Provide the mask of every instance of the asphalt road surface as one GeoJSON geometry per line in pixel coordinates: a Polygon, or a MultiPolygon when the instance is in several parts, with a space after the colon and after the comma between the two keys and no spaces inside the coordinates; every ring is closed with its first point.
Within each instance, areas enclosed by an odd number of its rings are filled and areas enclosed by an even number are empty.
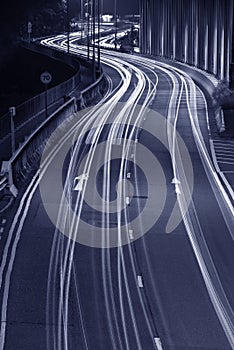
{"type": "MultiPolygon", "coordinates": [[[[115,350],[227,350],[234,349],[234,243],[233,206],[214,168],[209,147],[209,119],[207,103],[203,93],[183,71],[143,56],[122,54],[102,49],[102,62],[108,85],[106,96],[97,105],[80,112],[59,129],[50,141],[34,176],[20,192],[20,196],[12,207],[0,218],[4,229],[0,243],[1,253],[0,277],[1,325],[0,350],[64,349],[115,350]]],[[[42,44],[66,50],[66,37],[60,36],[44,40],[42,44]]],[[[70,51],[82,55],[87,49],[78,45],[78,38],[73,36],[70,51]]]]}

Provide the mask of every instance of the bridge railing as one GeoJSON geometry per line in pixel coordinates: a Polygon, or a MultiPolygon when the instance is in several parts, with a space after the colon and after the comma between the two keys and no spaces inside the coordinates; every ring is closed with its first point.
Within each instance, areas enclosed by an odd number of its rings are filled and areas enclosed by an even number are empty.
{"type": "MultiPolygon", "coordinates": [[[[44,92],[17,106],[16,107],[16,114],[14,118],[14,124],[16,133],[20,130],[20,126],[23,125],[24,127],[28,124],[30,125],[34,118],[38,118],[39,114],[46,112],[45,111],[45,92],[44,92]]],[[[48,90],[47,94],[47,98],[48,108],[63,100],[64,96],[69,94],[79,85],[80,81],[80,71],[68,80],[48,90]]],[[[7,136],[8,138],[11,131],[11,123],[10,116],[9,112],[0,118],[0,140],[4,140],[7,136]]],[[[16,135],[16,139],[20,139],[16,135]]]]}
{"type": "MultiPolygon", "coordinates": [[[[43,120],[44,115],[45,111],[45,92],[43,92],[17,106],[15,106],[16,110],[16,114],[14,117],[14,121],[15,135],[16,143],[18,144],[23,141],[20,137],[21,129],[22,127],[26,129],[32,130],[40,124],[43,120]]],[[[78,60],[73,57],[67,57],[62,53],[54,52],[49,55],[48,49],[41,47],[35,44],[31,46],[32,50],[38,52],[46,54],[59,60],[63,61],[77,69],[77,73],[75,73],[72,77],[56,86],[48,89],[47,94],[47,103],[48,109],[55,107],[56,108],[59,103],[62,104],[64,96],[69,95],[77,88],[80,83],[81,79],[80,72],[80,65],[78,60]]],[[[11,130],[11,121],[10,114],[8,111],[6,114],[0,117],[0,142],[10,136],[11,130]]],[[[27,47],[27,43],[23,43],[23,47],[27,47]]]]}
{"type": "MultiPolygon", "coordinates": [[[[45,120],[38,125],[37,129],[30,134],[23,143],[19,144],[17,150],[11,158],[7,161],[3,161],[0,176],[0,196],[0,200],[6,190],[15,196],[19,193],[17,188],[27,177],[32,168],[32,165],[41,155],[47,140],[55,129],[68,118],[70,118],[77,111],[77,107],[80,109],[86,108],[96,100],[100,99],[105,92],[106,80],[104,75],[101,69],[99,77],[94,83],[82,91],[81,90],[79,98],[72,98],[59,107],[45,120]]],[[[43,105],[43,93],[31,100],[26,102],[31,110],[33,111],[43,105]],[[33,107],[35,103],[37,106],[33,107]]],[[[75,89],[77,82],[73,80],[62,83],[65,85],[62,96],[64,96],[66,89],[75,89]]],[[[51,93],[51,101],[56,98],[58,93],[55,87],[51,93]]],[[[22,127],[28,121],[24,120],[15,125],[19,128],[22,127]]],[[[83,62],[88,66],[90,62],[83,62]]],[[[76,79],[80,79],[78,75],[76,79]]]]}
{"type": "Polygon", "coordinates": [[[77,110],[77,104],[79,108],[85,108],[90,104],[91,99],[99,99],[103,94],[106,82],[103,73],[102,73],[96,82],[81,92],[78,101],[74,97],[72,98],[61,106],[44,121],[21,145],[9,161],[3,161],[0,175],[0,199],[7,190],[9,192],[16,197],[18,193],[17,187],[26,179],[32,168],[32,165],[40,158],[46,142],[56,128],[68,118],[74,115],[77,110]]]}
{"type": "Polygon", "coordinates": [[[0,182],[2,181],[3,187],[0,193],[7,189],[15,196],[17,196],[18,192],[17,186],[26,179],[28,174],[32,171],[32,166],[35,161],[38,160],[42,153],[46,142],[51,135],[57,127],[69,117],[73,116],[77,110],[76,99],[72,98],[56,110],[49,118],[32,133],[18,149],[9,161],[3,161],[1,173],[0,182]]]}

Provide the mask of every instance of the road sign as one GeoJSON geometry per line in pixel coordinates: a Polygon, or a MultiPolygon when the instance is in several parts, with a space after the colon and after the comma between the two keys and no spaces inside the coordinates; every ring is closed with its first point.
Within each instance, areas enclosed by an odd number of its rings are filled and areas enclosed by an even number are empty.
{"type": "Polygon", "coordinates": [[[16,115],[16,107],[12,106],[14,107],[9,107],[9,112],[11,117],[17,116],[16,115]]]}
{"type": "Polygon", "coordinates": [[[40,79],[43,84],[49,84],[52,80],[52,75],[48,72],[44,72],[40,75],[40,79]]]}
{"type": "Polygon", "coordinates": [[[47,94],[47,88],[48,84],[52,81],[52,76],[49,72],[45,71],[47,72],[43,72],[40,76],[41,83],[42,82],[45,86],[45,105],[46,119],[48,115],[48,111],[47,94]]]}

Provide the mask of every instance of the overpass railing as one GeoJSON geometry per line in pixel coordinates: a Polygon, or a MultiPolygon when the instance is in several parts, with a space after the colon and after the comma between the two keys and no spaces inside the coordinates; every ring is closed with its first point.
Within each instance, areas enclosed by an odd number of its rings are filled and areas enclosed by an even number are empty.
{"type": "MultiPolygon", "coordinates": [[[[31,131],[40,124],[43,120],[45,112],[45,91],[15,107],[16,111],[16,115],[14,117],[14,128],[15,130],[16,148],[22,140],[20,137],[22,127],[26,131],[27,129],[31,131]]],[[[64,57],[63,63],[64,62],[72,66],[77,69],[77,73],[73,76],[64,82],[47,90],[47,102],[48,110],[55,109],[62,104],[65,95],[71,95],[74,90],[79,86],[81,80],[80,77],[80,66],[78,60],[71,57],[66,58],[64,54],[56,52],[49,55],[48,50],[41,48],[42,47],[37,48],[38,45],[32,43],[32,50],[38,52],[42,53],[62,61],[62,57],[64,57]],[[43,49],[43,52],[40,50],[43,49]]],[[[11,130],[11,122],[10,113],[8,112],[0,118],[0,141],[3,141],[10,136],[11,130]]],[[[22,46],[27,48],[27,44],[25,42],[22,46]]]]}
{"type": "Polygon", "coordinates": [[[0,199],[5,191],[10,192],[16,197],[18,193],[17,187],[20,183],[26,179],[29,172],[31,172],[33,163],[38,160],[42,153],[47,140],[58,126],[62,123],[69,117],[73,116],[77,110],[76,99],[72,98],[60,107],[32,133],[18,149],[9,161],[3,161],[0,176],[0,183],[3,185],[0,188],[0,199]]]}
{"type": "MultiPolygon", "coordinates": [[[[17,106],[16,107],[16,114],[14,118],[14,126],[16,134],[16,140],[18,140],[18,145],[21,140],[18,134],[21,132],[21,128],[27,127],[32,130],[31,124],[36,121],[37,124],[41,122],[45,112],[45,92],[44,92],[17,106]]],[[[55,106],[63,101],[64,96],[68,95],[72,93],[72,91],[76,89],[80,82],[80,73],[78,72],[75,76],[60,84],[48,90],[47,94],[47,98],[48,108],[55,106]]],[[[0,118],[0,140],[3,140],[10,136],[11,130],[11,120],[9,112],[0,118]]]]}
{"type": "Polygon", "coordinates": [[[77,109],[86,108],[93,102],[101,98],[105,90],[106,80],[103,73],[101,72],[100,76],[95,83],[80,92],[80,97],[77,99],[74,97],[69,100],[61,106],[53,113],[23,142],[9,161],[3,161],[0,176],[0,200],[5,193],[10,193],[16,197],[18,193],[18,189],[17,188],[27,177],[32,168],[32,165],[39,159],[41,155],[47,140],[56,128],[67,119],[73,116],[77,109]]]}
{"type": "MultiPolygon", "coordinates": [[[[95,82],[80,92],[78,99],[74,97],[61,105],[57,105],[56,110],[51,114],[48,108],[49,116],[46,120],[37,117],[45,110],[44,92],[26,102],[16,108],[17,115],[14,120],[15,124],[16,136],[18,131],[23,127],[25,131],[29,125],[31,120],[36,118],[37,122],[37,126],[33,130],[29,128],[30,132],[24,132],[24,141],[18,142],[16,146],[16,151],[12,157],[7,161],[3,161],[0,174],[0,201],[5,193],[17,196],[18,192],[17,188],[27,177],[32,168],[32,165],[41,155],[47,140],[55,129],[68,118],[72,116],[78,109],[83,109],[91,105],[96,100],[100,99],[105,92],[106,82],[105,77],[101,69],[99,77],[95,82]],[[31,118],[26,118],[24,113],[31,113],[31,118]],[[26,137],[27,134],[31,136],[26,137]]],[[[55,87],[48,90],[48,104],[56,106],[57,101],[75,90],[80,81],[80,74],[79,72],[74,76],[63,83],[55,87]]],[[[10,117],[8,113],[4,118],[0,120],[0,140],[10,135],[11,129],[10,117]],[[2,127],[5,127],[5,134],[2,127]]],[[[81,58],[81,62],[87,67],[91,67],[91,63],[81,58]]],[[[56,51],[51,54],[55,56],[61,54],[56,51]]]]}

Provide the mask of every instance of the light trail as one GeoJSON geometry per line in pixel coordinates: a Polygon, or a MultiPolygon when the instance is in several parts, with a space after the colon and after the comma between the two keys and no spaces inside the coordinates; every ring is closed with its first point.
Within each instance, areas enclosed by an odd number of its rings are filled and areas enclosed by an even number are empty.
{"type": "MultiPolygon", "coordinates": [[[[41,179],[53,159],[71,135],[75,138],[80,132],[82,136],[88,131],[87,143],[91,149],[85,162],[84,173],[89,175],[98,145],[99,138],[118,102],[125,99],[125,107],[116,117],[110,128],[107,145],[104,156],[104,165],[103,198],[109,199],[111,183],[110,172],[111,150],[117,139],[123,139],[121,163],[119,174],[119,182],[127,178],[126,156],[131,153],[132,142],[135,137],[135,132],[143,123],[145,113],[157,94],[158,72],[167,76],[172,86],[167,118],[168,128],[168,140],[174,178],[179,180],[180,193],[176,196],[188,235],[209,295],[221,324],[233,350],[234,342],[233,312],[223,289],[206,244],[195,206],[192,200],[192,193],[184,172],[183,165],[176,138],[176,132],[182,96],[186,95],[186,102],[193,135],[202,163],[226,222],[228,228],[233,237],[233,223],[229,220],[233,212],[233,206],[215,170],[203,139],[197,114],[197,88],[191,78],[182,71],[164,63],[156,62],[152,59],[102,50],[102,63],[114,69],[118,74],[120,82],[115,89],[110,77],[108,77],[109,88],[103,100],[88,111],[62,139],[44,163],[44,167],[34,176],[21,200],[17,213],[10,230],[0,267],[0,286],[4,291],[4,297],[2,302],[0,350],[4,349],[5,340],[7,307],[11,275],[18,244],[24,223],[28,214],[29,207],[41,179]],[[131,131],[130,127],[134,112],[140,103],[141,107],[131,131]],[[134,78],[136,82],[135,90],[130,88],[134,78]],[[3,274],[6,269],[5,283],[3,288],[3,274]],[[7,259],[10,255],[10,262],[7,267],[7,259]],[[131,135],[127,137],[129,131],[131,135]]],[[[85,349],[89,349],[85,324],[82,317],[82,306],[80,302],[78,279],[74,266],[75,239],[65,242],[65,238],[55,233],[50,262],[47,298],[47,323],[58,321],[51,334],[47,334],[49,348],[56,350],[68,349],[68,339],[69,293],[72,277],[76,284],[77,301],[81,315],[81,322],[85,349]],[[53,297],[55,289],[55,280],[58,273],[60,277],[60,287],[59,304],[53,297]]],[[[118,273],[118,287],[122,324],[124,335],[124,340],[120,335],[121,331],[117,318],[117,309],[112,285],[111,258],[109,249],[102,251],[102,271],[106,310],[108,319],[109,331],[113,340],[113,349],[119,350],[130,349],[126,325],[126,311],[122,294],[126,293],[130,311],[130,317],[138,350],[142,349],[144,345],[139,337],[139,333],[129,279],[129,273],[138,277],[137,257],[132,244],[127,245],[131,266],[126,266],[125,258],[121,244],[121,212],[123,200],[128,196],[126,186],[120,186],[117,199],[117,222],[120,245],[118,249],[117,269],[118,273]]],[[[76,162],[80,149],[79,137],[71,153],[71,158],[65,184],[65,190],[59,210],[58,221],[69,225],[71,231],[75,237],[79,229],[79,224],[87,185],[85,181],[83,191],[78,193],[75,205],[78,220],[70,220],[68,209],[64,208],[65,194],[69,194],[69,199],[72,200],[71,186],[76,168],[76,162]]],[[[136,290],[148,330],[152,337],[152,348],[157,346],[154,341],[157,332],[154,322],[149,315],[142,291],[136,290]]],[[[61,50],[66,50],[66,40],[64,34],[56,37],[44,39],[41,44],[61,50]]],[[[81,55],[85,55],[86,49],[74,43],[80,38],[75,34],[71,41],[71,52],[81,55]]],[[[109,228],[111,211],[109,201],[102,201],[103,212],[109,214],[101,219],[109,228]]],[[[124,213],[127,222],[128,212],[125,206],[124,213]]],[[[207,114],[207,107],[204,95],[202,95],[207,114]]],[[[136,192],[139,192],[138,183],[136,183],[136,192]]]]}
{"type": "MultiPolygon", "coordinates": [[[[198,140],[198,149],[200,149],[205,157],[205,163],[211,171],[208,176],[212,174],[226,202],[232,213],[233,208],[225,191],[214,170],[202,137],[201,132],[198,134],[197,130],[199,130],[199,123],[197,119],[196,106],[196,87],[190,78],[190,89],[192,88],[193,94],[190,94],[190,100],[188,100],[188,92],[187,81],[183,78],[184,74],[182,71],[173,68],[165,64],[157,64],[156,67],[161,69],[169,75],[173,82],[175,95],[172,91],[171,104],[169,108],[169,112],[176,111],[174,117],[170,116],[169,115],[168,122],[174,124],[174,130],[176,129],[176,125],[182,90],[180,91],[174,87],[179,85],[176,76],[178,75],[186,89],[187,103],[192,127],[196,144],[198,140]],[[195,110],[195,113],[191,114],[191,109],[195,110]]],[[[208,291],[219,318],[231,345],[234,346],[233,340],[231,335],[233,331],[232,324],[233,321],[230,321],[231,311],[229,311],[229,321],[227,316],[228,312],[224,316],[223,309],[230,309],[227,303],[225,308],[223,304],[221,306],[216,296],[220,293],[223,294],[223,300],[227,301],[224,291],[220,290],[220,292],[212,293],[211,290],[215,290],[214,284],[211,281],[212,279],[209,272],[208,272],[206,264],[210,264],[211,266],[212,259],[207,252],[209,259],[205,262],[197,243],[195,243],[194,238],[199,231],[199,223],[194,232],[193,225],[197,226],[194,222],[191,227],[188,223],[188,220],[185,216],[192,194],[188,191],[186,178],[184,178],[181,187],[184,196],[183,203],[179,200],[180,194],[177,197],[180,204],[181,212],[184,218],[185,225],[188,233],[204,279],[206,283],[208,291]],[[195,234],[191,235],[191,229],[192,229],[195,234]],[[208,277],[209,283],[206,281],[208,277]]],[[[175,179],[181,179],[178,175],[178,167],[179,161],[175,157],[175,132],[173,136],[169,135],[169,145],[171,142],[172,165],[175,179]]],[[[153,65],[156,63],[149,59],[144,59],[140,57],[141,65],[144,61],[146,66],[149,62],[153,65]]],[[[108,53],[109,56],[119,56],[115,53],[108,53]]],[[[134,56],[134,62],[138,61],[134,56]]],[[[182,169],[181,177],[184,177],[182,169]]],[[[128,62],[131,60],[127,56],[128,62]]],[[[119,231],[120,229],[120,224],[119,225],[119,231]]],[[[120,222],[120,217],[118,221],[120,222]]],[[[194,211],[196,213],[195,208],[194,211]]]]}

